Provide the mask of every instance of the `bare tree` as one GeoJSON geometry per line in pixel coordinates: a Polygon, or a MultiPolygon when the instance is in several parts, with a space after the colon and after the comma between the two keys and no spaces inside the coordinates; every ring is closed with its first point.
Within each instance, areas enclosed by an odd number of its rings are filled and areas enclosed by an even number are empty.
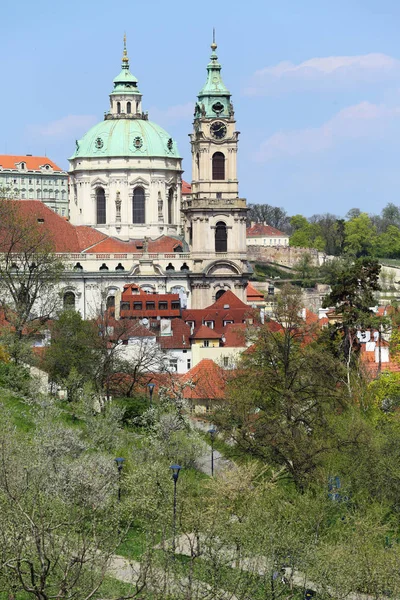
{"type": "Polygon", "coordinates": [[[2,198],[0,202],[0,304],[7,320],[11,325],[16,334],[16,338],[21,340],[24,329],[28,326],[41,326],[52,316],[59,302],[59,297],[56,290],[56,285],[60,278],[63,268],[62,260],[54,253],[54,243],[50,236],[48,231],[35,215],[21,211],[18,202],[2,198]]]}

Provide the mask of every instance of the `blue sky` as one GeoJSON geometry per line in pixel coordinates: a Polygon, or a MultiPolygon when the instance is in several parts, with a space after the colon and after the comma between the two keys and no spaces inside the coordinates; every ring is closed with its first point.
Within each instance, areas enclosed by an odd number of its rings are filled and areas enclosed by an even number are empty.
{"type": "Polygon", "coordinates": [[[400,205],[400,37],[400,1],[394,0],[257,0],[221,2],[214,1],[157,0],[116,2],[88,0],[61,2],[19,0],[3,4],[0,26],[0,49],[2,82],[0,152],[11,154],[46,154],[66,169],[76,141],[89,127],[102,119],[115,76],[119,73],[122,50],[122,36],[126,30],[131,70],[138,78],[145,108],[151,119],[166,128],[177,141],[184,160],[185,179],[190,180],[190,149],[187,135],[191,130],[194,101],[205,80],[212,30],[216,26],[219,57],[225,83],[232,92],[240,138],[239,157],[240,195],[252,202],[282,206],[291,214],[333,213],[343,216],[352,206],[377,214],[389,201],[400,205]]]}

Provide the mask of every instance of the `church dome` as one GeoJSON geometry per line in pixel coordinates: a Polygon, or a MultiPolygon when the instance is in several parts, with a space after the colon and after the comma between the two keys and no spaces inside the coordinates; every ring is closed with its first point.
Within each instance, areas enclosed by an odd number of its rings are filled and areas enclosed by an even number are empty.
{"type": "Polygon", "coordinates": [[[144,119],[130,118],[107,119],[92,127],[76,144],[76,149],[72,158],[131,157],[152,157],[181,158],[175,141],[164,129],[152,122],[144,119]]]}

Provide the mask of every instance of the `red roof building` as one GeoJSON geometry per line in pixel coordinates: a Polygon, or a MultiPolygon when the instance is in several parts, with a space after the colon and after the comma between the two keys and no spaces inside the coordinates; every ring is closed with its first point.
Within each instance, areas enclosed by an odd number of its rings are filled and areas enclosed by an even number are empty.
{"type": "Polygon", "coordinates": [[[62,216],[68,217],[69,208],[68,201],[68,174],[47,157],[25,155],[0,155],[0,186],[9,192],[10,196],[17,199],[38,199],[62,216]]]}
{"type": "Polygon", "coordinates": [[[246,228],[247,245],[277,246],[289,246],[289,235],[269,225],[265,222],[259,223],[252,222],[250,227],[246,228]]]}
{"type": "Polygon", "coordinates": [[[204,325],[222,334],[225,327],[230,324],[243,324],[241,323],[253,324],[257,319],[255,313],[248,305],[243,302],[232,292],[228,290],[210,306],[203,309],[186,309],[182,311],[182,317],[186,323],[190,326],[193,331],[204,325]]]}

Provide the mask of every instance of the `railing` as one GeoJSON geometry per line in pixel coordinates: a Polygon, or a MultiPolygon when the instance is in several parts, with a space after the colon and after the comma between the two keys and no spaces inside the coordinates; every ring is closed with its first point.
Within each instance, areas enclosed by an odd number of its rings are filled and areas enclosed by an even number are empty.
{"type": "Polygon", "coordinates": [[[116,253],[87,254],[83,253],[82,254],[70,253],[58,253],[57,255],[60,259],[69,260],[75,260],[79,262],[94,260],[124,260],[137,261],[142,259],[161,260],[169,260],[173,259],[180,260],[186,260],[190,259],[192,255],[189,253],[142,253],[128,253],[124,254],[116,253]]]}

